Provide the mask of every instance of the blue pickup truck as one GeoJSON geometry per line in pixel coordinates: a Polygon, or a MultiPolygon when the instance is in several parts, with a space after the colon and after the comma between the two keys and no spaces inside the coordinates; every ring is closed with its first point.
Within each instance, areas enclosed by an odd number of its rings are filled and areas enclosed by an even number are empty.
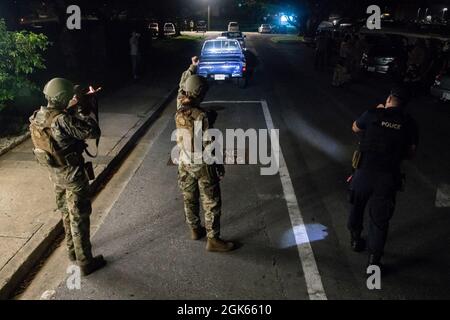
{"type": "Polygon", "coordinates": [[[246,59],[238,40],[219,37],[219,38],[212,40],[207,40],[204,44],[201,53],[198,70],[198,74],[203,77],[217,81],[231,80],[237,83],[239,87],[243,88],[247,85],[246,74],[246,59]]]}

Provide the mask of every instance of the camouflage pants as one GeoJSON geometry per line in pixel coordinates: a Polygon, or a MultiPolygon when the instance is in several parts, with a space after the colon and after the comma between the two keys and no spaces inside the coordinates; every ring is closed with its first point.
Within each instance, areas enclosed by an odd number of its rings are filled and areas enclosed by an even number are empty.
{"type": "Polygon", "coordinates": [[[63,221],[65,232],[66,243],[69,255],[74,256],[80,265],[86,264],[92,260],[91,244],[90,239],[90,215],[92,211],[90,196],[89,182],[83,167],[75,167],[51,168],[51,179],[55,186],[56,202],[58,211],[61,213],[63,221]]]}
{"type": "Polygon", "coordinates": [[[199,212],[200,210],[200,199],[201,201],[205,216],[205,224],[208,238],[220,237],[221,196],[219,179],[214,167],[205,165],[199,166],[193,166],[179,165],[178,183],[183,195],[186,223],[192,228],[200,227],[201,223],[199,212]]]}

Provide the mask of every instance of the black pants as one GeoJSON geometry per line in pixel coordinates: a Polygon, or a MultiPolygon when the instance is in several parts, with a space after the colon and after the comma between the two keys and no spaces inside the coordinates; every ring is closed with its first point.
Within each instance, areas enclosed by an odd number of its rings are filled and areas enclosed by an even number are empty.
{"type": "Polygon", "coordinates": [[[363,229],[364,210],[368,204],[369,211],[368,249],[370,254],[374,254],[382,256],[387,237],[390,220],[394,214],[396,194],[399,188],[399,174],[387,173],[383,173],[366,170],[356,170],[350,186],[350,198],[351,208],[348,223],[348,229],[352,232],[360,233],[363,229]]]}

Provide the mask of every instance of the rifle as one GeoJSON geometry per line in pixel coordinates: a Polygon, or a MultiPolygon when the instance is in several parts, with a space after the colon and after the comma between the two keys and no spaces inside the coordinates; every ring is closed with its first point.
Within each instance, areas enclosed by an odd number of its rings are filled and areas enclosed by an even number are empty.
{"type": "MultiPolygon", "coordinates": [[[[103,87],[99,87],[96,89],[92,86],[87,87],[89,88],[84,88],[77,84],[74,89],[75,91],[75,98],[76,104],[72,105],[69,105],[69,111],[75,112],[75,110],[84,115],[88,115],[93,113],[98,124],[99,122],[99,107],[97,93],[101,91],[103,87]]],[[[85,151],[88,156],[92,158],[98,158],[98,150],[100,139],[99,137],[96,141],[96,152],[94,156],[88,149],[86,145],[85,151]]]]}

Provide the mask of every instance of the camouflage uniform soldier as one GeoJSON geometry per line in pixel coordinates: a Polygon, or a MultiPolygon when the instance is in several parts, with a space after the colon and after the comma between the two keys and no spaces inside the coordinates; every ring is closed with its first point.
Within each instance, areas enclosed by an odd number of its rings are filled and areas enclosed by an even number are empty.
{"type": "Polygon", "coordinates": [[[186,87],[185,89],[186,80],[191,76],[196,74],[199,62],[199,58],[197,56],[193,56],[195,57],[192,57],[192,63],[188,69],[185,72],[184,71],[180,80],[178,93],[177,102],[177,109],[181,108],[182,104],[181,105],[181,100],[186,94],[186,87]]]}
{"type": "MultiPolygon", "coordinates": [[[[206,112],[199,107],[207,90],[206,80],[195,74],[185,79],[184,94],[180,96],[181,106],[177,112],[175,118],[177,130],[177,143],[180,149],[179,168],[179,176],[178,183],[183,195],[186,221],[191,229],[191,239],[198,240],[207,234],[207,243],[206,250],[214,252],[226,252],[234,249],[234,244],[220,239],[221,198],[220,181],[223,177],[225,172],[222,166],[206,164],[203,160],[203,152],[194,152],[194,136],[201,133],[197,129],[204,135],[210,126],[206,112]],[[205,215],[205,228],[201,226],[201,222],[199,214],[200,208],[200,198],[205,215]]],[[[209,145],[210,141],[207,137],[207,141],[203,147],[209,145]]]]}
{"type": "Polygon", "coordinates": [[[30,119],[30,129],[34,147],[33,151],[39,163],[49,169],[51,181],[54,183],[57,208],[62,215],[69,257],[71,261],[77,261],[83,274],[87,275],[104,266],[106,262],[102,256],[93,257],[91,250],[90,233],[90,215],[92,211],[90,198],[89,181],[85,169],[85,162],[82,154],[86,145],[83,140],[100,137],[100,129],[96,121],[90,115],[92,110],[84,110],[80,112],[70,113],[65,111],[74,96],[74,86],[70,81],[56,77],[47,84],[44,89],[45,96],[48,101],[48,105],[35,112],[30,119]]]}

